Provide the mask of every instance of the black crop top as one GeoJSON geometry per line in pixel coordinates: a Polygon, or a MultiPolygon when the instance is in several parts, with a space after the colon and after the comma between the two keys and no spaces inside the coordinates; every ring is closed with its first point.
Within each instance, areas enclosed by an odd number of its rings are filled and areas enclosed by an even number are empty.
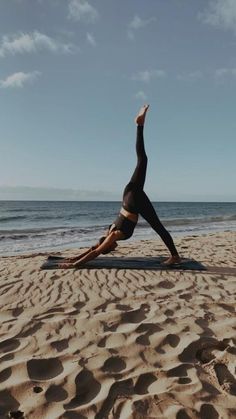
{"type": "Polygon", "coordinates": [[[117,230],[119,230],[123,232],[125,236],[125,239],[127,239],[131,237],[133,233],[135,227],[137,223],[135,222],[134,222],[123,215],[120,212],[117,218],[114,222],[115,226],[112,230],[112,231],[117,230]]]}

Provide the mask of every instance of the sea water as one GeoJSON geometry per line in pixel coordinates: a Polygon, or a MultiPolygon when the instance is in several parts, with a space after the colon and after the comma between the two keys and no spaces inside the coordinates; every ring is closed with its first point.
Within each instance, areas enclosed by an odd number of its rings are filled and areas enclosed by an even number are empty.
{"type": "MultiPolygon", "coordinates": [[[[104,235],[106,230],[116,217],[120,209],[121,202],[92,202],[78,201],[74,202],[42,201],[0,201],[0,255],[9,255],[48,250],[58,251],[61,249],[90,246],[96,242],[100,236],[104,235]]],[[[230,230],[236,232],[236,203],[176,202],[154,202],[153,205],[164,226],[169,230],[173,237],[180,235],[193,235],[230,230]]],[[[138,224],[130,241],[145,239],[158,239],[157,235],[145,221],[140,217],[138,224]]]]}

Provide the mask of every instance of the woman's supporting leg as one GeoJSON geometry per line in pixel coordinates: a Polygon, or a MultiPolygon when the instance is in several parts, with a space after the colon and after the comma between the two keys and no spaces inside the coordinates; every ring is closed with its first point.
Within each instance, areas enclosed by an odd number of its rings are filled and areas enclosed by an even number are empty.
{"type": "Polygon", "coordinates": [[[140,198],[139,207],[139,212],[141,216],[145,219],[161,238],[169,250],[172,256],[177,257],[179,256],[177,250],[175,246],[172,238],[170,234],[165,228],[159,219],[152,204],[147,196],[143,190],[141,197],[140,195],[139,200],[140,198]]]}

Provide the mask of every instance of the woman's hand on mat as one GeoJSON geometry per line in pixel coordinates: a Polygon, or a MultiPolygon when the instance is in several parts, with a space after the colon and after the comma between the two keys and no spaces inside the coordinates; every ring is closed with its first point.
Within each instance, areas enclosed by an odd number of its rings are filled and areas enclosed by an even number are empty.
{"type": "Polygon", "coordinates": [[[76,257],[66,258],[63,263],[65,262],[66,263],[71,263],[71,264],[77,261],[78,259],[79,261],[79,257],[78,256],[76,257]]]}
{"type": "Polygon", "coordinates": [[[59,263],[58,266],[58,268],[62,269],[75,268],[74,264],[69,262],[62,262],[64,263],[59,263]]]}

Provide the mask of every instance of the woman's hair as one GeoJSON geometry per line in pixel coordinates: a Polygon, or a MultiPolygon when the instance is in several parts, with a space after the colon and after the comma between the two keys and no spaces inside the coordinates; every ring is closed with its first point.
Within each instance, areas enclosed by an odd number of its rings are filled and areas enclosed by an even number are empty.
{"type": "Polygon", "coordinates": [[[102,236],[98,241],[99,245],[103,243],[103,242],[106,238],[106,236],[102,236]]]}
{"type": "MultiPolygon", "coordinates": [[[[117,247],[117,243],[112,242],[114,243],[110,245],[110,249],[109,247],[108,249],[103,251],[102,254],[107,254],[109,253],[117,247]]],[[[102,236],[99,240],[98,242],[100,244],[98,245],[102,244],[107,237],[108,236],[102,236]]]]}
{"type": "MultiPolygon", "coordinates": [[[[104,241],[106,238],[106,236],[102,236],[98,241],[99,245],[101,245],[104,241]]],[[[110,252],[110,250],[105,250],[101,253],[104,254],[106,254],[110,252]]]]}

